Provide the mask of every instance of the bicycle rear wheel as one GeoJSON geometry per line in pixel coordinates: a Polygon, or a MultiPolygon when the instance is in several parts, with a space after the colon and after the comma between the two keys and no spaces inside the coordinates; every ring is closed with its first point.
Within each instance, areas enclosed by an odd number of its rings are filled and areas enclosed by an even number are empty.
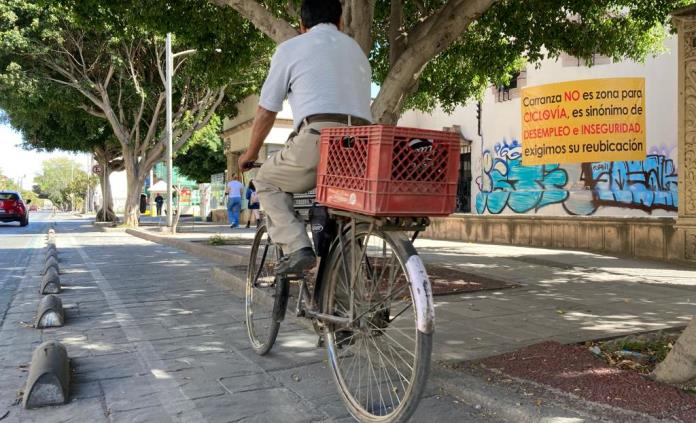
{"type": "Polygon", "coordinates": [[[265,225],[261,225],[257,230],[255,238],[252,245],[247,273],[245,309],[247,331],[252,347],[258,355],[265,355],[270,351],[276,339],[280,324],[283,319],[288,295],[289,283],[284,277],[276,277],[275,267],[281,255],[280,248],[272,243],[265,225]]]}
{"type": "Polygon", "coordinates": [[[388,423],[406,421],[416,408],[427,381],[430,366],[433,326],[432,293],[421,261],[412,245],[403,233],[372,230],[369,224],[360,223],[352,230],[346,230],[333,247],[322,287],[322,304],[324,313],[349,319],[353,323],[347,326],[327,325],[325,337],[332,374],[347,407],[352,415],[361,422],[388,423]]]}

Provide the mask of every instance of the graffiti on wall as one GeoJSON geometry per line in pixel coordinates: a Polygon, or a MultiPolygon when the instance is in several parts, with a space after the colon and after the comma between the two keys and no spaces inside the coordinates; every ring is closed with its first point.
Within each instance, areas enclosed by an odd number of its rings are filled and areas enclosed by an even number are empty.
{"type": "Polygon", "coordinates": [[[593,201],[596,206],[609,206],[639,209],[648,212],[657,209],[677,211],[678,201],[678,177],[674,161],[662,155],[649,154],[644,161],[634,161],[587,163],[583,164],[581,180],[585,183],[586,188],[593,192],[593,201]]]}
{"type": "Polygon", "coordinates": [[[568,193],[564,188],[568,181],[568,173],[558,165],[545,165],[523,166],[521,162],[522,149],[520,144],[516,139],[509,143],[505,141],[495,146],[493,152],[487,151],[483,152],[482,175],[476,180],[480,190],[476,199],[476,209],[479,214],[486,213],[498,214],[508,208],[517,213],[526,213],[553,204],[562,203],[568,197],[568,193]]]}
{"type": "Polygon", "coordinates": [[[498,214],[508,209],[515,213],[530,213],[553,204],[561,204],[569,215],[592,215],[602,206],[635,209],[651,213],[655,210],[677,211],[678,206],[677,181],[677,169],[673,160],[669,158],[671,151],[653,150],[644,161],[625,161],[585,163],[581,165],[580,185],[572,189],[568,171],[559,165],[545,165],[523,166],[521,162],[521,144],[516,140],[504,141],[492,149],[484,151],[482,159],[482,175],[476,180],[480,191],[476,198],[476,209],[479,214],[487,213],[498,214]]]}

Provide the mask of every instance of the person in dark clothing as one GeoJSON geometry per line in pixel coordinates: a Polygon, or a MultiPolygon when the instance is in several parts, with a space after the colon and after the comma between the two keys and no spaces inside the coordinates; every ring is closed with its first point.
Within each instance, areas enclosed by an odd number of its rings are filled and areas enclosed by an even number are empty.
{"type": "Polygon", "coordinates": [[[146,194],[142,194],[140,195],[139,210],[142,215],[143,212],[144,214],[147,209],[147,196],[146,194]]]}
{"type": "Polygon", "coordinates": [[[158,193],[156,197],[155,196],[156,210],[157,216],[161,216],[163,203],[164,202],[164,198],[158,193]]]}
{"type": "Polygon", "coordinates": [[[246,192],[246,198],[248,202],[248,207],[249,211],[250,211],[246,228],[249,228],[250,226],[252,214],[254,215],[256,222],[257,227],[260,222],[260,204],[256,193],[256,189],[253,181],[250,181],[249,185],[246,192]]]}

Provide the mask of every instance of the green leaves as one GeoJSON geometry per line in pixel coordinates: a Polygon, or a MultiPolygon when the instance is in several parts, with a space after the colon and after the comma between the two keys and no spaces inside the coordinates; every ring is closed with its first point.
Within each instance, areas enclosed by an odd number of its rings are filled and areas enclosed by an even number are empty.
{"type": "MultiPolygon", "coordinates": [[[[562,53],[568,53],[583,59],[591,59],[596,53],[618,60],[628,59],[640,61],[649,55],[661,51],[663,41],[669,30],[670,12],[676,8],[692,2],[693,0],[599,0],[588,1],[566,0],[499,0],[444,52],[430,61],[421,75],[417,89],[406,102],[406,107],[428,111],[438,105],[448,111],[472,98],[478,97],[487,86],[499,84],[526,63],[533,65],[548,57],[557,57],[562,53]]],[[[388,37],[390,0],[379,0],[377,4],[373,33],[375,42],[371,57],[376,83],[381,84],[390,72],[389,53],[390,46],[388,37]]],[[[426,7],[425,14],[415,8],[415,2],[406,0],[404,32],[408,32],[424,17],[435,13],[445,1],[424,2],[426,7]]]]}
{"type": "Polygon", "coordinates": [[[35,184],[34,190],[43,198],[48,198],[55,204],[59,206],[69,206],[73,209],[77,203],[77,199],[84,196],[88,186],[93,187],[96,183],[96,179],[90,176],[81,168],[80,164],[66,157],[57,157],[43,162],[42,167],[42,173],[34,178],[35,184]]]}
{"type": "Polygon", "coordinates": [[[210,175],[222,172],[226,169],[226,157],[224,153],[224,143],[219,134],[222,127],[222,123],[219,116],[215,116],[206,127],[195,133],[189,142],[179,151],[174,159],[174,164],[179,170],[182,175],[195,180],[199,183],[210,182],[210,175]]]}

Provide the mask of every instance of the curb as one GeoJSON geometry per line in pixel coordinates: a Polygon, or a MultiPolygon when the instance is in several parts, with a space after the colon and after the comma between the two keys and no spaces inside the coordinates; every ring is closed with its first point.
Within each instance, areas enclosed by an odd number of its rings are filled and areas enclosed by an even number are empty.
{"type": "Polygon", "coordinates": [[[519,423],[584,422],[620,422],[643,423],[672,422],[641,413],[591,402],[572,395],[537,383],[504,375],[484,374],[472,374],[450,369],[440,363],[432,362],[430,381],[443,388],[446,392],[467,404],[486,411],[505,421],[512,421],[519,423]]]}
{"type": "MultiPolygon", "coordinates": [[[[235,266],[246,265],[248,260],[247,255],[226,251],[222,251],[217,248],[204,245],[198,245],[192,242],[181,240],[167,236],[156,235],[149,232],[135,229],[126,229],[125,232],[133,236],[153,242],[180,249],[199,257],[227,266],[235,266]]],[[[245,292],[242,290],[242,297],[245,292]]]]}

